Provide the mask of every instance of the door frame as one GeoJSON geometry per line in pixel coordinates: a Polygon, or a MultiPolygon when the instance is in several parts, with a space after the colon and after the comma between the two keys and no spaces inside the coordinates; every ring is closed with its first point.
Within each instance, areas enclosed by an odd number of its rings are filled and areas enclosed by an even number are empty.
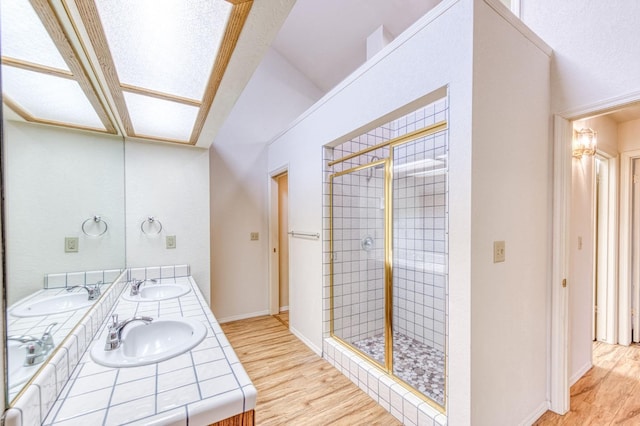
{"type": "MultiPolygon", "coordinates": [[[[290,177],[289,170],[289,165],[285,164],[269,172],[268,184],[269,208],[269,244],[268,248],[269,252],[269,309],[270,315],[277,315],[280,309],[279,296],[280,298],[279,281],[280,272],[279,261],[280,250],[279,243],[279,218],[278,195],[278,183],[277,178],[281,175],[287,173],[290,177]]],[[[289,304],[289,310],[291,310],[291,298],[289,304]]]]}
{"type": "MultiPolygon", "coordinates": [[[[569,238],[571,187],[571,148],[573,136],[572,121],[625,108],[627,106],[640,102],[640,92],[635,92],[553,115],[553,177],[552,250],[552,260],[550,301],[551,305],[549,357],[549,409],[559,414],[565,414],[569,409],[570,399],[568,354],[569,356],[569,318],[568,293],[570,289],[569,263],[569,238]],[[563,287],[563,280],[569,283],[568,287],[563,287]]],[[[617,299],[618,305],[617,332],[617,343],[627,345],[631,343],[629,269],[630,237],[619,231],[617,265],[618,272],[617,299]]],[[[619,205],[619,230],[629,226],[630,214],[629,195],[630,163],[632,158],[640,157],[640,150],[621,153],[619,183],[620,192],[619,205]]]]}
{"type": "MultiPolygon", "coordinates": [[[[619,269],[619,298],[618,302],[620,307],[618,344],[629,345],[632,341],[631,314],[631,299],[632,295],[631,291],[632,279],[631,263],[632,247],[632,238],[629,232],[620,232],[619,245],[620,266],[619,269]]],[[[632,193],[633,169],[633,162],[636,158],[640,158],[640,150],[634,150],[621,153],[620,192],[620,229],[630,229],[632,224],[632,203],[630,198],[632,193]]]]}
{"type": "MultiPolygon", "coordinates": [[[[618,340],[618,267],[619,263],[618,252],[619,241],[618,234],[618,158],[604,151],[597,150],[597,155],[604,159],[607,169],[607,210],[605,220],[607,242],[606,247],[606,283],[607,281],[605,310],[606,312],[606,339],[600,341],[610,344],[616,344],[618,340]]],[[[598,279],[595,272],[594,280],[598,279]]],[[[599,248],[595,246],[595,252],[599,248]]],[[[593,230],[597,233],[598,229],[593,230]]],[[[597,259],[595,255],[593,259],[597,259]]]]}

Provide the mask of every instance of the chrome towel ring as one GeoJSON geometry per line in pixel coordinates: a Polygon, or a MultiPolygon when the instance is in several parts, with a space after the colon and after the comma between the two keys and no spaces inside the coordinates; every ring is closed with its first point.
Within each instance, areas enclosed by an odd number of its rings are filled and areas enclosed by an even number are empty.
{"type": "Polygon", "coordinates": [[[108,229],[108,225],[106,221],[99,216],[96,215],[87,219],[83,222],[81,227],[84,234],[91,237],[99,237],[105,234],[108,229]],[[102,227],[102,223],[104,226],[102,231],[97,233],[91,233],[87,231],[87,225],[93,222],[98,229],[99,232],[102,227]]]}
{"type": "Polygon", "coordinates": [[[142,232],[145,234],[150,235],[160,234],[163,228],[162,223],[156,218],[152,216],[150,216],[145,220],[143,220],[140,227],[142,232]],[[155,225],[156,225],[157,231],[155,232],[149,232],[153,229],[150,228],[155,225]],[[145,229],[145,224],[148,224],[147,229],[146,231],[145,229]]]}

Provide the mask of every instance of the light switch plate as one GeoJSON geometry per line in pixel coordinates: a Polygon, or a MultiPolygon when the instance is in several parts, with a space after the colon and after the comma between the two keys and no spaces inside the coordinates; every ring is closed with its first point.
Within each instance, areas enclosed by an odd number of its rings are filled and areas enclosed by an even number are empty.
{"type": "Polygon", "coordinates": [[[174,235],[167,235],[166,238],[166,249],[175,249],[176,247],[176,236],[174,235]]]}
{"type": "Polygon", "coordinates": [[[65,252],[68,253],[75,253],[79,251],[79,238],[77,237],[65,237],[65,252]]]}
{"type": "Polygon", "coordinates": [[[251,241],[255,241],[259,240],[259,233],[257,232],[251,232],[250,235],[250,239],[251,241]]]}
{"type": "Polygon", "coordinates": [[[505,242],[506,241],[494,241],[493,246],[493,259],[494,263],[505,262],[506,253],[505,242]]]}

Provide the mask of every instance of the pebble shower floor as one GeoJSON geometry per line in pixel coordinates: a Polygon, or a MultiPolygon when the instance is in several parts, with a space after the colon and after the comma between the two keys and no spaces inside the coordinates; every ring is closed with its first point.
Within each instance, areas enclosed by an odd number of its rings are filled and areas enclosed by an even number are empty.
{"type": "MultiPolygon", "coordinates": [[[[443,352],[395,331],[393,337],[394,358],[393,363],[394,374],[401,379],[439,404],[444,406],[445,370],[445,357],[443,352]]],[[[365,339],[353,342],[354,346],[380,363],[384,365],[385,349],[385,343],[384,334],[379,334],[365,339]]]]}

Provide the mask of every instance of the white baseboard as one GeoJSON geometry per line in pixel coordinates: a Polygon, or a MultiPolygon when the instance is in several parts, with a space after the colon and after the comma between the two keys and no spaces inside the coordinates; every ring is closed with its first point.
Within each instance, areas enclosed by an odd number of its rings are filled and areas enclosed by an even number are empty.
{"type": "Polygon", "coordinates": [[[589,361],[574,374],[569,380],[569,385],[570,387],[574,385],[592,366],[592,363],[589,361]]]}
{"type": "Polygon", "coordinates": [[[289,310],[289,306],[283,306],[279,308],[279,312],[288,312],[289,310]]]}
{"type": "Polygon", "coordinates": [[[322,350],[315,345],[298,331],[294,328],[290,326],[289,331],[293,334],[300,340],[307,345],[310,349],[314,351],[317,355],[322,356],[322,350]]]}
{"type": "Polygon", "coordinates": [[[250,313],[233,316],[224,318],[218,319],[217,320],[220,324],[234,321],[262,316],[268,315],[270,314],[269,310],[264,310],[262,311],[261,311],[250,313]]]}
{"type": "Polygon", "coordinates": [[[538,419],[549,409],[550,405],[550,401],[543,401],[538,408],[531,413],[527,418],[520,423],[520,426],[531,426],[538,419]]]}

